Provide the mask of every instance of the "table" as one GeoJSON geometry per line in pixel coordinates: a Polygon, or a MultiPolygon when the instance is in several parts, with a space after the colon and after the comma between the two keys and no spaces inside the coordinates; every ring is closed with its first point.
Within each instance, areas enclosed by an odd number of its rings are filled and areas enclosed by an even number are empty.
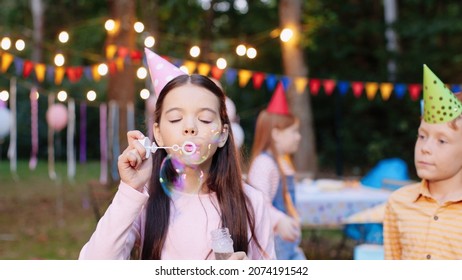
{"type": "Polygon", "coordinates": [[[340,180],[322,179],[317,180],[306,180],[301,182],[296,185],[296,207],[300,215],[302,225],[306,227],[341,227],[347,217],[361,211],[386,202],[392,191],[362,186],[358,183],[351,185],[340,180]]]}

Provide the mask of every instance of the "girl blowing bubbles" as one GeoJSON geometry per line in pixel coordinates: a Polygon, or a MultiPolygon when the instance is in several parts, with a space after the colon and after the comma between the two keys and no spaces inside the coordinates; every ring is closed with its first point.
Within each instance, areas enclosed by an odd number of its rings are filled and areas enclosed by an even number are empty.
{"type": "Polygon", "coordinates": [[[199,75],[180,75],[169,82],[159,94],[154,115],[154,140],[159,147],[172,147],[186,143],[194,143],[192,148],[183,146],[183,149],[160,148],[149,157],[147,149],[138,140],[146,138],[140,131],[128,131],[128,146],[118,158],[118,167],[121,179],[118,191],[105,214],[98,223],[96,230],[79,255],[81,259],[128,259],[133,249],[139,249],[142,259],[214,259],[211,248],[211,230],[223,227],[228,227],[234,243],[234,253],[229,259],[270,259],[275,257],[274,244],[270,223],[261,193],[242,182],[232,133],[226,111],[224,94],[209,78],[199,75]],[[181,189],[171,189],[164,183],[176,175],[180,175],[175,182],[181,182],[181,189]],[[184,162],[181,168],[177,167],[191,150],[193,160],[184,162]]]}
{"type": "Polygon", "coordinates": [[[306,258],[303,252],[298,246],[301,235],[301,229],[298,214],[295,208],[295,184],[294,180],[295,170],[289,155],[297,151],[300,139],[299,122],[297,118],[289,112],[288,106],[283,89],[282,84],[279,83],[267,109],[260,112],[257,119],[254,141],[252,149],[252,157],[248,175],[249,183],[265,193],[275,235],[275,244],[277,259],[301,260],[306,258]]]}

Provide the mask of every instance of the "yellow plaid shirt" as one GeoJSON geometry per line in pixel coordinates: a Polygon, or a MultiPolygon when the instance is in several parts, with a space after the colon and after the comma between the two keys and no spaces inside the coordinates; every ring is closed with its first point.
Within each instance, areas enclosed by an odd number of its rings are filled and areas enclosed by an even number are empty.
{"type": "Polygon", "coordinates": [[[462,196],[455,201],[449,201],[440,205],[432,196],[429,191],[427,181],[423,180],[422,182],[403,187],[391,194],[386,206],[384,220],[384,237],[385,259],[462,259],[462,196]]]}

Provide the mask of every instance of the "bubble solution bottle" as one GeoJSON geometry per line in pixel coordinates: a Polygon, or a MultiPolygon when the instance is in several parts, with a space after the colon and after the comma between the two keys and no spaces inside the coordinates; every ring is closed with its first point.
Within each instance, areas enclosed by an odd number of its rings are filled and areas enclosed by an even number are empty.
{"type": "Polygon", "coordinates": [[[233,241],[229,232],[228,228],[220,228],[216,229],[211,232],[212,240],[212,248],[214,252],[216,261],[217,260],[225,260],[229,258],[234,252],[233,243],[233,241]]]}

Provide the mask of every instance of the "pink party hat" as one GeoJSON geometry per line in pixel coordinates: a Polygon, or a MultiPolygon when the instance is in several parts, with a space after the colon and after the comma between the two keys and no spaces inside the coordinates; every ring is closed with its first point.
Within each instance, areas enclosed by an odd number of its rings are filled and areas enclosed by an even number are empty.
{"type": "Polygon", "coordinates": [[[267,112],[276,114],[287,115],[289,114],[289,108],[282,83],[280,82],[279,82],[276,88],[268,106],[267,111],[267,112]]]}
{"type": "Polygon", "coordinates": [[[169,81],[178,76],[185,74],[185,73],[175,66],[160,56],[153,52],[147,48],[145,48],[145,53],[149,71],[151,79],[154,89],[156,96],[158,97],[161,91],[169,81]]]}

